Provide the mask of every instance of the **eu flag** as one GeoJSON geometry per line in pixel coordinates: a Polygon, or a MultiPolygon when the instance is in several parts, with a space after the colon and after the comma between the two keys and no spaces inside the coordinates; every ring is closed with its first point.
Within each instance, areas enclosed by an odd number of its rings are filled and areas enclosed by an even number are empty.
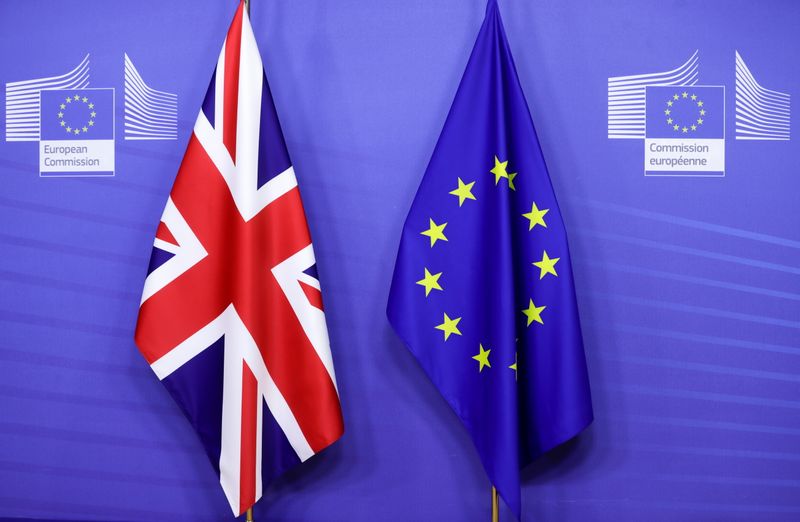
{"type": "Polygon", "coordinates": [[[541,149],[519,81],[495,0],[490,0],[486,15],[449,114],[404,225],[387,310],[391,324],[468,430],[489,478],[512,511],[520,518],[520,468],[541,454],[575,436],[593,420],[591,401],[566,235],[541,149]]]}

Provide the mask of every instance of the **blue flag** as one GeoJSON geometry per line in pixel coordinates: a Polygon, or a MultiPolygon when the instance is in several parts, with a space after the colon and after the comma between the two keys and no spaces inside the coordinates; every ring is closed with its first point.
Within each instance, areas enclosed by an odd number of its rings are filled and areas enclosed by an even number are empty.
{"type": "Polygon", "coordinates": [[[387,310],[391,324],[468,430],[492,484],[519,519],[521,510],[520,468],[543,453],[575,436],[593,420],[592,408],[566,235],[544,160],[510,52],[496,3],[492,0],[442,132],[406,220],[402,234],[387,310]]]}

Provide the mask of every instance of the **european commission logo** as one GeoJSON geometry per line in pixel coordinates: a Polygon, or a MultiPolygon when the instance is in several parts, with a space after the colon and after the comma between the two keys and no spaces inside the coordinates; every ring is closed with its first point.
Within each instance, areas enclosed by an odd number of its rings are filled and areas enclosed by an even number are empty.
{"type": "MultiPolygon", "coordinates": [[[[39,142],[39,172],[41,177],[82,177],[115,176],[115,88],[90,88],[90,58],[88,53],[75,68],[62,75],[7,82],[5,88],[5,139],[9,142],[39,142]]],[[[124,140],[177,140],[178,99],[176,94],[155,89],[147,84],[129,56],[125,53],[123,57],[124,97],[124,140]]]]}
{"type": "Polygon", "coordinates": [[[114,89],[106,88],[94,89],[75,89],[40,90],[40,121],[39,162],[40,176],[46,177],[71,176],[114,176],[114,89]]]}
{"type": "MultiPolygon", "coordinates": [[[[682,65],[664,72],[612,77],[608,77],[608,139],[632,139],[644,141],[644,175],[649,176],[666,176],[723,177],[725,173],[726,123],[725,86],[698,85],[699,75],[699,51],[695,51],[682,65]]],[[[735,139],[788,141],[791,136],[790,94],[764,87],[758,83],[738,51],[735,51],[735,139]]]]}
{"type": "Polygon", "coordinates": [[[725,166],[725,135],[724,110],[725,92],[722,86],[696,86],[686,87],[664,86],[647,86],[645,96],[646,117],[645,136],[645,175],[652,176],[696,175],[724,176],[725,166]]]}

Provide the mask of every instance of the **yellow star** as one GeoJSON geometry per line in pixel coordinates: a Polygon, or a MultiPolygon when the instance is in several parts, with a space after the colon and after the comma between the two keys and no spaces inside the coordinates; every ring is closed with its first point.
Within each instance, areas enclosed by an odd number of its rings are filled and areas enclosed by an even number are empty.
{"type": "Polygon", "coordinates": [[[692,94],[691,97],[690,97],[692,101],[695,101],[697,98],[696,94],[692,94]]]}
{"type": "Polygon", "coordinates": [[[94,123],[91,119],[88,123],[89,126],[93,126],[94,124],[94,123]]]}
{"type": "Polygon", "coordinates": [[[65,109],[66,105],[62,103],[61,105],[60,103],[60,109],[65,109]]]}
{"type": "Polygon", "coordinates": [[[557,277],[556,271],[554,267],[556,263],[561,259],[559,258],[550,258],[545,250],[543,252],[543,256],[541,261],[531,263],[541,269],[540,270],[540,280],[547,274],[551,274],[557,277]]]}
{"type": "Polygon", "coordinates": [[[530,299],[528,308],[521,311],[527,318],[527,325],[525,326],[530,326],[534,320],[540,324],[545,324],[541,318],[542,311],[547,307],[545,306],[536,307],[532,299],[530,299]]]}
{"type": "Polygon", "coordinates": [[[429,229],[426,230],[420,233],[430,238],[430,246],[433,247],[437,240],[449,241],[448,240],[443,233],[444,228],[448,225],[445,223],[438,225],[431,219],[429,219],[429,229]]]}
{"type": "Polygon", "coordinates": [[[93,110],[91,113],[90,111],[90,117],[92,117],[92,118],[96,116],[96,114],[93,110]]]}
{"type": "Polygon", "coordinates": [[[529,220],[529,231],[533,229],[536,225],[540,225],[546,228],[547,226],[543,218],[545,214],[550,211],[547,209],[539,210],[535,202],[533,202],[531,212],[522,214],[522,216],[529,220]]]}
{"type": "Polygon", "coordinates": [[[672,118],[668,118],[667,121],[668,124],[672,124],[673,123],[673,119],[672,118]]]}
{"type": "Polygon", "coordinates": [[[444,322],[441,324],[436,326],[435,328],[444,331],[444,340],[447,340],[451,334],[462,335],[460,331],[457,326],[461,319],[461,317],[459,317],[452,319],[444,312],[444,322]]]}
{"type": "Polygon", "coordinates": [[[688,97],[688,93],[684,91],[682,94],[682,98],[686,98],[688,97]]]}
{"type": "Polygon", "coordinates": [[[73,129],[75,130],[73,131],[75,135],[78,135],[80,132],[80,130],[76,128],[77,129],[73,129]]]}
{"type": "Polygon", "coordinates": [[[459,198],[459,206],[461,206],[466,199],[476,200],[476,197],[472,194],[471,190],[475,182],[465,184],[459,176],[458,179],[458,188],[453,190],[448,193],[456,196],[459,198]]]}
{"type": "MultiPolygon", "coordinates": [[[[697,103],[698,107],[703,107],[704,104],[703,101],[698,101],[697,103]]],[[[704,111],[701,111],[701,114],[704,114],[704,111]]]]}
{"type": "Polygon", "coordinates": [[[673,127],[673,128],[675,131],[679,130],[679,127],[676,123],[673,127]]]}
{"type": "Polygon", "coordinates": [[[698,118],[697,121],[698,124],[702,124],[703,123],[703,119],[702,118],[698,118]]]}
{"type": "Polygon", "coordinates": [[[89,103],[88,106],[90,109],[94,108],[94,104],[93,103],[89,103]]]}
{"type": "Polygon", "coordinates": [[[694,125],[690,125],[692,126],[690,127],[692,131],[696,131],[697,127],[697,126],[693,124],[694,125]]]}
{"type": "Polygon", "coordinates": [[[435,274],[431,274],[426,267],[424,270],[424,278],[415,283],[425,287],[425,292],[426,298],[433,289],[442,291],[443,290],[438,281],[442,274],[442,272],[435,274]]]}
{"type": "Polygon", "coordinates": [[[88,98],[87,97],[83,97],[82,100],[85,104],[86,103],[88,102],[88,98]]]}
{"type": "Polygon", "coordinates": [[[507,367],[515,371],[515,380],[517,380],[518,376],[517,358],[517,354],[515,351],[515,362],[512,364],[507,367]]]}
{"type": "Polygon", "coordinates": [[[75,96],[74,94],[74,100],[77,101],[80,99],[80,96],[76,94],[75,96]]]}
{"type": "Polygon", "coordinates": [[[491,349],[485,351],[482,345],[483,344],[479,344],[479,348],[480,352],[476,355],[471,358],[478,361],[480,365],[479,368],[479,372],[481,372],[485,366],[491,368],[489,360],[489,356],[491,349]]]}
{"type": "Polygon", "coordinates": [[[67,99],[66,97],[66,103],[71,103],[72,101],[72,99],[68,97],[67,99]]]}
{"type": "Polygon", "coordinates": [[[508,181],[509,187],[510,189],[515,191],[515,186],[513,182],[514,179],[517,175],[517,173],[509,173],[508,176],[508,181]]]}
{"type": "Polygon", "coordinates": [[[673,97],[674,100],[678,100],[679,98],[678,94],[674,94],[673,97]]]}
{"type": "Polygon", "coordinates": [[[58,114],[58,118],[60,119],[63,118],[63,112],[59,112],[58,114]]]}
{"type": "Polygon", "coordinates": [[[65,121],[61,121],[60,124],[60,126],[64,127],[66,125],[65,121]]]}
{"type": "Polygon", "coordinates": [[[508,161],[501,162],[497,156],[494,157],[495,166],[490,170],[495,176],[495,180],[496,186],[501,178],[510,178],[506,170],[507,165],[508,161]]]}
{"type": "Polygon", "coordinates": [[[82,126],[82,130],[84,133],[88,131],[88,129],[85,125],[83,128],[82,126]]]}
{"type": "Polygon", "coordinates": [[[72,130],[72,128],[68,126],[66,129],[66,130],[69,134],[72,130]]]}
{"type": "Polygon", "coordinates": [[[688,132],[688,128],[686,126],[682,127],[682,133],[687,133],[688,132]]]}
{"type": "Polygon", "coordinates": [[[671,114],[671,110],[670,109],[666,109],[664,112],[665,115],[669,115],[671,114]]]}
{"type": "Polygon", "coordinates": [[[672,100],[668,100],[667,102],[667,106],[669,106],[669,107],[673,106],[673,102],[672,100]]]}

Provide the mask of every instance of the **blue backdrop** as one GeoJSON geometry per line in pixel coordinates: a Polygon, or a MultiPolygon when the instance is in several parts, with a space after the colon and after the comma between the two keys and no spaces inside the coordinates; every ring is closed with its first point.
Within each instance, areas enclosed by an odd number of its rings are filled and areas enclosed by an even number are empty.
{"type": "MultiPolygon", "coordinates": [[[[569,234],[596,415],[595,424],[576,441],[526,470],[522,492],[525,521],[797,520],[800,516],[800,245],[798,140],[735,140],[735,53],[737,49],[760,85],[795,96],[800,92],[800,5],[793,2],[679,1],[503,0],[499,5],[569,234]],[[725,85],[725,177],[644,177],[642,139],[608,139],[608,77],[673,70],[698,51],[699,85],[725,85]]],[[[117,521],[230,520],[230,510],[196,436],[134,346],[132,334],[154,232],[236,3],[232,1],[5,1],[0,7],[0,80],[2,84],[65,74],[89,55],[90,87],[116,88],[116,165],[114,178],[39,178],[38,143],[9,140],[7,127],[0,146],[0,517],[117,521]],[[123,72],[126,52],[148,86],[178,95],[177,140],[124,141],[123,72]]],[[[388,326],[384,312],[400,229],[447,113],[483,16],[485,2],[253,0],[253,24],[304,199],[317,254],[346,425],[345,438],[271,488],[255,510],[261,520],[334,521],[488,520],[490,487],[465,431],[388,326]]],[[[6,118],[8,99],[0,97],[0,118],[6,118]]]]}

